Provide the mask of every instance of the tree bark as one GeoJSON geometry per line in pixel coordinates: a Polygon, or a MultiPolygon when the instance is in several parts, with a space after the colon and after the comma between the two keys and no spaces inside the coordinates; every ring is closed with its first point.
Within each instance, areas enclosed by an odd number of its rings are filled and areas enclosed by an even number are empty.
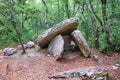
{"type": "Polygon", "coordinates": [[[69,0],[65,0],[65,5],[66,17],[69,18],[70,18],[69,11],[69,0]]]}
{"type": "Polygon", "coordinates": [[[96,14],[94,12],[93,5],[92,7],[91,0],[86,0],[87,2],[88,7],[90,15],[92,22],[95,27],[96,31],[95,40],[95,48],[97,48],[98,50],[99,46],[99,29],[98,24],[95,23],[97,23],[95,17],[96,14]]]}
{"type": "Polygon", "coordinates": [[[95,12],[92,5],[91,4],[91,0],[86,0],[86,2],[89,6],[90,9],[96,18],[99,22],[102,27],[103,25],[102,21],[95,12]]]}
{"type": "Polygon", "coordinates": [[[10,4],[11,2],[11,23],[18,37],[18,39],[22,47],[23,53],[26,53],[25,49],[23,45],[22,40],[20,34],[17,29],[16,27],[17,27],[16,23],[17,24],[14,20],[15,20],[14,15],[16,15],[12,12],[15,12],[13,5],[14,7],[14,2],[15,1],[11,0],[10,4]]]}
{"type": "Polygon", "coordinates": [[[75,43],[76,43],[76,46],[77,44],[82,53],[85,57],[90,57],[90,49],[85,39],[82,34],[79,30],[74,30],[71,34],[75,43]]]}
{"type": "Polygon", "coordinates": [[[77,29],[77,27],[79,23],[79,19],[77,18],[71,18],[66,20],[65,20],[59,23],[53,27],[45,31],[43,34],[39,35],[37,39],[35,40],[36,44],[37,44],[41,47],[43,47],[49,43],[54,37],[60,34],[70,34],[73,30],[77,29]]]}
{"type": "Polygon", "coordinates": [[[49,28],[48,15],[48,8],[46,3],[45,0],[42,0],[43,3],[45,7],[45,20],[46,28],[48,29],[49,28]]]}
{"type": "Polygon", "coordinates": [[[58,6],[58,23],[60,20],[60,4],[59,0],[57,0],[58,6]]]}
{"type": "Polygon", "coordinates": [[[104,30],[106,34],[106,39],[107,45],[111,46],[110,37],[109,28],[107,22],[107,17],[106,10],[106,6],[107,0],[101,0],[102,4],[102,9],[103,21],[104,30]]]}
{"type": "Polygon", "coordinates": [[[112,35],[113,37],[115,30],[114,32],[115,20],[115,9],[116,5],[115,7],[115,1],[113,0],[111,0],[111,10],[112,8],[111,12],[112,12],[111,18],[111,22],[110,26],[111,24],[111,29],[112,35]]]}
{"type": "Polygon", "coordinates": [[[63,54],[62,54],[64,50],[64,40],[62,36],[60,35],[59,35],[55,37],[50,43],[47,50],[49,54],[53,55],[55,58],[57,60],[61,59],[63,54]]]}

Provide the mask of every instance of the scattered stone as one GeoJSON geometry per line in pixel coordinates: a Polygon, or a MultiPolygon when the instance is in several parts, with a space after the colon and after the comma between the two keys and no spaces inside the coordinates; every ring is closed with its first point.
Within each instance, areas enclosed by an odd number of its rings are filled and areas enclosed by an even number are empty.
{"type": "Polygon", "coordinates": [[[115,66],[120,67],[120,64],[115,64],[115,66]]]}
{"type": "MultiPolygon", "coordinates": [[[[22,50],[22,45],[18,45],[17,48],[18,50],[22,50]]],[[[23,46],[25,50],[27,48],[25,44],[23,46]]]]}
{"type": "Polygon", "coordinates": [[[15,54],[17,51],[17,49],[13,48],[8,48],[10,47],[6,48],[3,50],[4,56],[9,56],[15,54]]]}
{"type": "Polygon", "coordinates": [[[28,48],[33,48],[34,46],[34,42],[30,41],[26,44],[27,49],[28,48]]]}
{"type": "Polygon", "coordinates": [[[35,45],[35,52],[39,52],[41,49],[41,47],[37,45],[35,45]]]}
{"type": "Polygon", "coordinates": [[[50,54],[54,56],[56,60],[61,59],[62,58],[62,54],[64,50],[64,40],[62,36],[60,35],[59,35],[55,37],[50,43],[47,50],[49,53],[50,54]]]}
{"type": "Polygon", "coordinates": [[[116,70],[120,67],[115,65],[114,65],[111,67],[115,70],[116,70]]]}
{"type": "Polygon", "coordinates": [[[86,67],[88,68],[83,68],[71,70],[63,72],[58,73],[51,75],[48,76],[48,78],[51,78],[49,79],[54,78],[74,78],[72,77],[77,78],[82,78],[84,80],[108,80],[108,70],[104,68],[100,67],[86,67]]]}
{"type": "Polygon", "coordinates": [[[98,56],[96,55],[94,55],[93,58],[97,63],[99,60],[98,56]]]}

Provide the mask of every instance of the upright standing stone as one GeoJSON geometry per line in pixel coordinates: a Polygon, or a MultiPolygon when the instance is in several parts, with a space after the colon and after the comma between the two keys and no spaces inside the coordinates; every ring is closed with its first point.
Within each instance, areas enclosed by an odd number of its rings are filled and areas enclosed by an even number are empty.
{"type": "Polygon", "coordinates": [[[64,50],[64,41],[61,35],[59,35],[55,37],[50,43],[47,50],[48,50],[49,54],[53,55],[55,58],[57,60],[62,58],[62,54],[64,50]]]}
{"type": "Polygon", "coordinates": [[[82,34],[79,30],[74,30],[71,34],[75,43],[76,43],[81,51],[85,57],[89,57],[90,55],[90,49],[85,39],[82,34]]]}

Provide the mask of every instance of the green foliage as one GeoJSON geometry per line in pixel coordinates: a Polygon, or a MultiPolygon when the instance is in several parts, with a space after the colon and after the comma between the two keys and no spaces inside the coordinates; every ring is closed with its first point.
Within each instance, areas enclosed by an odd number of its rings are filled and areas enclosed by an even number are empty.
{"type": "MultiPolygon", "coordinates": [[[[25,42],[32,40],[34,41],[37,36],[41,33],[45,31],[47,26],[46,25],[45,20],[47,20],[48,20],[49,27],[51,27],[61,21],[67,18],[66,15],[66,10],[65,1],[63,0],[45,0],[46,4],[48,8],[48,15],[47,19],[46,19],[45,14],[46,13],[44,5],[41,0],[12,0],[14,1],[14,5],[12,5],[10,1],[13,1],[11,0],[0,0],[0,42],[0,47],[2,42],[2,46],[9,46],[10,44],[14,44],[18,43],[18,39],[13,27],[11,23],[13,19],[17,24],[17,29],[21,35],[22,40],[25,42]],[[11,11],[14,15],[14,20],[11,16],[11,11]],[[12,6],[13,6],[14,10],[12,10],[12,6]]],[[[89,15],[94,14],[89,12],[88,6],[86,3],[87,0],[68,0],[68,10],[70,17],[77,17],[80,19],[80,23],[78,28],[82,33],[85,37],[85,38],[88,42],[91,48],[95,46],[96,32],[96,28],[92,20],[95,16],[92,17],[89,15]]],[[[108,24],[110,31],[110,38],[112,45],[110,46],[114,49],[111,50],[120,51],[120,28],[120,1],[118,0],[112,1],[114,0],[108,0],[106,5],[107,9],[108,24]]],[[[104,33],[103,27],[97,19],[95,18],[97,26],[99,27],[99,49],[100,51],[104,51],[104,50],[108,45],[105,40],[106,36],[105,31],[104,33]]],[[[102,18],[103,18],[102,12],[101,1],[95,0],[91,0],[91,3],[97,16],[99,17],[102,22],[103,22],[102,18]]]]}
{"type": "Polygon", "coordinates": [[[119,38],[120,34],[120,27],[118,26],[116,26],[114,30],[114,32],[115,32],[113,36],[115,37],[113,37],[113,41],[112,45],[114,46],[114,50],[116,51],[120,51],[120,36],[119,38]]]}

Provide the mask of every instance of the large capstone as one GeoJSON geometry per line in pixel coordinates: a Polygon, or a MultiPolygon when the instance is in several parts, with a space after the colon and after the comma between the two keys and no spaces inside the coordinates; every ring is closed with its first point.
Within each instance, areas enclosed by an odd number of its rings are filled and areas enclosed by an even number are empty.
{"type": "Polygon", "coordinates": [[[60,34],[70,34],[73,30],[77,29],[77,27],[79,23],[79,19],[77,18],[71,18],[66,20],[65,20],[59,23],[53,27],[45,31],[43,34],[39,35],[37,39],[35,40],[36,44],[37,44],[41,47],[43,47],[47,45],[54,37],[60,34]]]}

